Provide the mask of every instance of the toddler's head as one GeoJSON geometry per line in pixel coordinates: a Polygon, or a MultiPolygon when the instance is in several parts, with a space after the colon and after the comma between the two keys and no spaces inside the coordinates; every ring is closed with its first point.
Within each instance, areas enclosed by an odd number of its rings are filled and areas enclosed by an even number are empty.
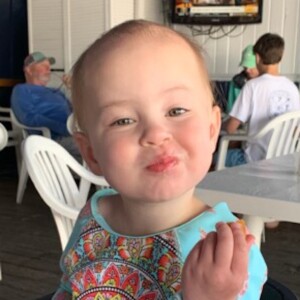
{"type": "Polygon", "coordinates": [[[192,189],[203,177],[209,168],[219,131],[220,119],[219,109],[215,106],[207,72],[202,55],[197,46],[180,34],[164,26],[146,21],[135,20],[126,22],[114,28],[93,43],[80,57],[74,68],[72,83],[72,97],[75,115],[82,132],[75,135],[84,158],[95,173],[104,175],[111,185],[125,197],[149,199],[167,199],[179,196],[192,189]]]}

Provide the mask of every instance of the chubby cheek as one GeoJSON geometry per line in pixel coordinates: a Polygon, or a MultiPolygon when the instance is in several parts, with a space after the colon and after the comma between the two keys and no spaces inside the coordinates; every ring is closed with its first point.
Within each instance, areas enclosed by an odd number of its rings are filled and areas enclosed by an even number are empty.
{"type": "Polygon", "coordinates": [[[95,156],[98,162],[101,169],[102,174],[103,174],[109,182],[113,176],[114,179],[122,176],[123,180],[124,178],[122,172],[128,165],[130,166],[132,162],[132,156],[133,152],[130,146],[124,139],[108,140],[102,137],[102,141],[95,149],[95,156]]]}
{"type": "Polygon", "coordinates": [[[192,126],[186,131],[185,136],[185,148],[188,150],[190,168],[195,175],[202,177],[198,179],[201,180],[209,169],[212,159],[212,155],[214,151],[214,143],[211,139],[209,127],[207,126],[208,120],[206,124],[199,124],[192,126]]]}

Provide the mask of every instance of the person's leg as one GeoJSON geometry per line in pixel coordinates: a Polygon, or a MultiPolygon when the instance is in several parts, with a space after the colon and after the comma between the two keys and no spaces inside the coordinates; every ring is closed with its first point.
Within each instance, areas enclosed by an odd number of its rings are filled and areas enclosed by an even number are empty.
{"type": "Polygon", "coordinates": [[[68,136],[70,137],[60,137],[55,140],[57,142],[69,152],[78,162],[82,163],[82,158],[78,148],[72,136],[68,136]]]}
{"type": "Polygon", "coordinates": [[[242,149],[228,149],[225,164],[225,166],[228,167],[238,166],[239,165],[246,164],[247,162],[244,150],[242,149]]]}

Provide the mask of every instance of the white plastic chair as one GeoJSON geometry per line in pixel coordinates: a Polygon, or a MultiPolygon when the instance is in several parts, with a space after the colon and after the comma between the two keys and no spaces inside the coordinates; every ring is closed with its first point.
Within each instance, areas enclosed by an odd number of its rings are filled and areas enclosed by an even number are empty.
{"type": "Polygon", "coordinates": [[[14,146],[15,147],[16,155],[16,159],[17,163],[18,173],[20,173],[21,163],[21,152],[20,148],[22,139],[22,134],[20,130],[13,129],[12,120],[11,117],[11,109],[6,107],[0,107],[0,122],[9,126],[11,126],[12,129],[8,130],[7,129],[8,137],[8,141],[6,147],[14,146]]]}
{"type": "Polygon", "coordinates": [[[96,185],[105,187],[109,186],[104,178],[93,174],[72,157],[72,155],[56,142],[41,136],[32,135],[25,140],[23,150],[25,160],[29,174],[35,186],[41,197],[51,210],[59,233],[62,249],[64,249],[68,240],[79,212],[86,202],[88,198],[80,190],[75,180],[74,176],[84,179],[96,185]]]}
{"type": "Polygon", "coordinates": [[[216,170],[220,170],[225,168],[225,164],[229,142],[232,141],[243,141],[247,142],[258,140],[264,137],[268,134],[270,137],[265,159],[277,157],[283,155],[291,154],[295,152],[300,152],[300,111],[293,111],[281,115],[273,119],[267,124],[256,134],[252,136],[235,134],[236,135],[224,135],[221,137],[218,152],[218,157],[216,165],[216,170]]]}
{"type": "MultiPolygon", "coordinates": [[[[27,126],[19,122],[14,113],[11,109],[10,111],[10,115],[13,129],[15,132],[20,132],[19,137],[21,139],[19,143],[21,144],[22,140],[26,139],[29,135],[29,131],[34,131],[38,133],[40,133],[44,136],[48,138],[51,138],[51,133],[49,129],[45,127],[33,127],[27,126]]],[[[24,193],[27,185],[28,177],[27,169],[22,157],[22,148],[20,157],[21,161],[21,165],[19,173],[19,178],[17,192],[16,198],[16,202],[17,204],[21,204],[23,199],[24,193]]]]}
{"type": "MultiPolygon", "coordinates": [[[[67,129],[70,135],[73,135],[77,128],[75,121],[74,114],[75,113],[71,113],[68,118],[67,121],[67,129]]],[[[91,187],[91,183],[83,178],[81,178],[79,185],[79,189],[82,194],[87,196],[89,191],[91,187]]],[[[87,170],[88,168],[88,167],[85,161],[83,159],[83,165],[87,170]]]]}
{"type": "Polygon", "coordinates": [[[67,122],[67,129],[70,135],[73,135],[75,126],[74,115],[72,112],[68,117],[67,122]]]}
{"type": "MultiPolygon", "coordinates": [[[[9,130],[6,129],[6,130],[8,134],[8,141],[6,146],[8,147],[11,146],[15,146],[19,144],[19,140],[18,139],[20,131],[14,131],[13,129],[9,130]]],[[[7,123],[11,125],[12,127],[11,113],[11,109],[9,108],[4,107],[0,107],[0,122],[3,123],[7,123]]]]}
{"type": "MultiPolygon", "coordinates": [[[[8,133],[6,129],[2,123],[0,123],[0,151],[4,148],[5,148],[8,142],[8,133]]],[[[2,280],[2,276],[1,263],[0,266],[0,281],[2,280]]]]}
{"type": "MultiPolygon", "coordinates": [[[[281,115],[273,119],[267,124],[256,134],[252,136],[242,135],[223,135],[220,141],[216,166],[216,170],[220,170],[225,168],[225,164],[228,147],[230,141],[252,141],[259,140],[269,134],[269,142],[266,154],[265,159],[277,157],[283,155],[291,154],[296,152],[300,152],[300,111],[293,111],[281,115]]],[[[263,242],[265,239],[263,222],[258,222],[253,219],[256,217],[245,215],[243,218],[255,236],[263,236],[263,242]]],[[[264,220],[264,222],[271,222],[275,220],[264,220]]],[[[256,243],[260,245],[261,241],[257,239],[256,243]]]]}
{"type": "Polygon", "coordinates": [[[0,150],[1,150],[6,147],[6,146],[8,142],[8,133],[6,129],[2,123],[0,123],[0,150]]]}

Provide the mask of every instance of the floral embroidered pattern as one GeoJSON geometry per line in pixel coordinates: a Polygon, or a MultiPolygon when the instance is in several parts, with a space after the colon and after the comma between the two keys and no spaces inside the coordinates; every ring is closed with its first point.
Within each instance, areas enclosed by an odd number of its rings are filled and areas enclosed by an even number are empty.
{"type": "Polygon", "coordinates": [[[146,300],[169,299],[180,290],[181,275],[181,271],[183,263],[178,251],[178,242],[172,231],[152,237],[130,238],[117,236],[106,231],[91,219],[82,229],[82,233],[74,247],[70,249],[65,257],[64,262],[68,272],[68,278],[71,283],[71,287],[73,291],[73,298],[84,299],[133,299],[146,300]]]}

